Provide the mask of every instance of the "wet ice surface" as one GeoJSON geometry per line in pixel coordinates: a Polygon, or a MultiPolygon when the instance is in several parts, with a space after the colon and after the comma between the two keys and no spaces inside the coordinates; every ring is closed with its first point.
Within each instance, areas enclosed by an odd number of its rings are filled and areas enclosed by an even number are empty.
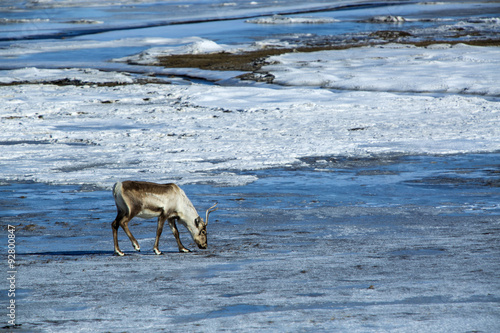
{"type": "Polygon", "coordinates": [[[0,216],[2,223],[17,225],[18,273],[18,322],[24,330],[57,331],[163,331],[167,332],[272,331],[396,331],[400,332],[459,331],[496,332],[500,327],[498,314],[500,265],[499,256],[499,154],[472,154],[452,156],[387,156],[370,159],[349,159],[334,157],[307,158],[307,167],[277,169],[255,172],[256,182],[240,187],[217,187],[193,184],[182,186],[200,212],[217,200],[220,206],[209,225],[209,249],[196,250],[185,229],[180,230],[184,244],[195,252],[187,254],[177,253],[174,238],[166,229],[159,244],[164,256],[155,256],[152,251],[156,221],[132,220],[131,227],[143,250],[137,254],[121,229],[119,235],[121,247],[128,255],[124,257],[114,257],[110,224],[115,214],[111,192],[88,187],[14,183],[0,185],[3,210],[0,216]]]}

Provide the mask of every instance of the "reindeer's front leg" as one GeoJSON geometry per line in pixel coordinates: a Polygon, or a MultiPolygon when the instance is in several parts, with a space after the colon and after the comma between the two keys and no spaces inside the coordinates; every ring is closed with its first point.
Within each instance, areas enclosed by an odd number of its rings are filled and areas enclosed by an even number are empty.
{"type": "Polygon", "coordinates": [[[176,221],[175,223],[176,218],[169,218],[168,221],[170,227],[172,231],[177,242],[178,248],[179,248],[179,252],[185,252],[183,253],[191,252],[191,251],[184,247],[181,242],[179,236],[178,230],[176,226],[176,221]]]}
{"type": "Polygon", "coordinates": [[[166,218],[164,216],[160,216],[158,219],[157,231],[156,236],[155,243],[153,248],[154,252],[158,255],[161,255],[162,253],[158,248],[159,244],[159,240],[162,233],[162,232],[166,218]]]}

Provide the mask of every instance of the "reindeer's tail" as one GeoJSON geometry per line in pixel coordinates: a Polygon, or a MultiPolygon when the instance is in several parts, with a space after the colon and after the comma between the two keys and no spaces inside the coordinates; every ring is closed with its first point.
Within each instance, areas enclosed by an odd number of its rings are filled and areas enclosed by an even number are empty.
{"type": "Polygon", "coordinates": [[[128,213],[128,207],[124,200],[123,196],[122,195],[122,183],[119,181],[113,185],[113,194],[118,211],[120,211],[124,213],[128,213]]]}

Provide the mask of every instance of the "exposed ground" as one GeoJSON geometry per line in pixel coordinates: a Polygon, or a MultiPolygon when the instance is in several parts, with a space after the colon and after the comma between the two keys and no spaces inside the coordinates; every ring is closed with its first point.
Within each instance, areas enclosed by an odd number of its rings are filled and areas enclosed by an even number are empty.
{"type": "Polygon", "coordinates": [[[478,38],[467,40],[458,39],[462,35],[457,35],[455,39],[447,40],[435,40],[431,39],[423,40],[413,40],[410,33],[399,31],[386,31],[382,30],[368,34],[372,39],[368,41],[354,39],[346,43],[329,43],[327,39],[310,43],[305,41],[306,45],[293,48],[268,48],[252,51],[237,53],[220,52],[203,54],[178,54],[159,57],[160,65],[169,68],[197,68],[206,70],[229,71],[259,71],[263,65],[267,63],[266,59],[271,56],[294,52],[313,52],[327,50],[341,50],[356,47],[360,47],[395,42],[414,45],[418,47],[426,47],[433,44],[457,44],[462,43],[475,46],[500,46],[500,38],[492,38],[484,39],[477,36],[478,38]]]}

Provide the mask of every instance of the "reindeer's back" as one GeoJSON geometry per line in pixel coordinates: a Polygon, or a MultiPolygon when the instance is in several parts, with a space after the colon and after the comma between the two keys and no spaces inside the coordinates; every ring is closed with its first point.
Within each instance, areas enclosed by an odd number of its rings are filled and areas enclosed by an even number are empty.
{"type": "Polygon", "coordinates": [[[178,200],[184,201],[186,197],[184,192],[175,183],[162,184],[140,181],[125,181],[121,182],[117,182],[114,187],[113,192],[118,209],[127,214],[131,214],[135,215],[141,212],[148,216],[156,216],[163,211],[166,212],[175,210],[178,204],[178,200]]]}
{"type": "Polygon", "coordinates": [[[131,192],[135,192],[155,194],[163,194],[171,192],[175,192],[178,193],[182,191],[176,184],[172,183],[163,184],[159,184],[151,182],[139,181],[124,181],[121,183],[124,191],[131,192]]]}

